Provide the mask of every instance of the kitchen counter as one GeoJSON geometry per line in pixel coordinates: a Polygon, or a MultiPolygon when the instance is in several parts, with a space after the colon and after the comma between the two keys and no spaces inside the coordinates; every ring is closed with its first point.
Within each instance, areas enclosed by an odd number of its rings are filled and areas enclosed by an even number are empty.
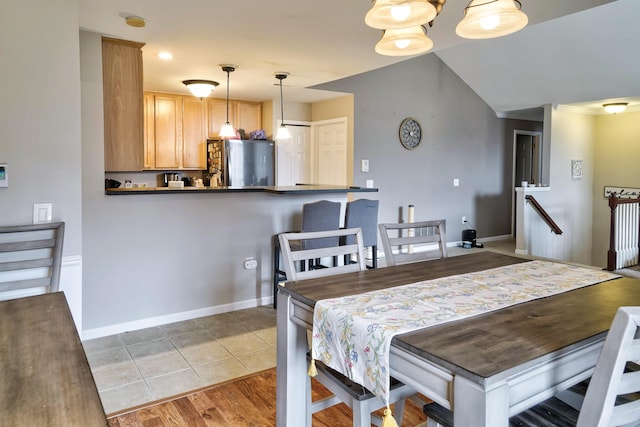
{"type": "Polygon", "coordinates": [[[345,193],[379,192],[377,188],[366,188],[354,186],[349,187],[341,186],[319,185],[296,185],[294,186],[271,186],[249,187],[188,187],[180,188],[158,187],[118,188],[110,188],[105,190],[105,195],[129,195],[152,194],[183,193],[257,193],[286,194],[290,195],[301,194],[332,193],[336,194],[345,193]]]}

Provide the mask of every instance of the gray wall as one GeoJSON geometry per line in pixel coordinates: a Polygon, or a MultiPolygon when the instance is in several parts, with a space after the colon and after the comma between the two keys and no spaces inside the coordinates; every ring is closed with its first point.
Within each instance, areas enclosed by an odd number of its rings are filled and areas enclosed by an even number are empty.
{"type": "Polygon", "coordinates": [[[0,188],[0,223],[4,225],[32,223],[33,203],[53,202],[53,219],[66,221],[64,256],[81,255],[81,233],[82,221],[81,198],[80,88],[77,2],[72,0],[3,0],[0,15],[0,143],[0,163],[9,163],[9,188],[0,188]]]}
{"type": "Polygon", "coordinates": [[[462,227],[461,217],[466,215],[481,237],[511,235],[511,200],[513,191],[511,187],[513,130],[517,127],[539,129],[541,124],[501,119],[458,77],[435,54],[429,54],[384,68],[319,86],[320,89],[355,93],[355,125],[354,185],[365,185],[367,179],[374,179],[374,185],[380,189],[380,222],[391,222],[406,218],[406,206],[414,204],[416,220],[443,218],[447,220],[448,241],[460,241],[462,227]],[[398,131],[400,123],[405,117],[413,117],[421,124],[423,135],[422,143],[414,150],[406,150],[399,144],[398,131]],[[360,173],[360,159],[370,159],[370,173],[360,173]],[[453,187],[453,178],[460,179],[460,187],[453,187]]]}

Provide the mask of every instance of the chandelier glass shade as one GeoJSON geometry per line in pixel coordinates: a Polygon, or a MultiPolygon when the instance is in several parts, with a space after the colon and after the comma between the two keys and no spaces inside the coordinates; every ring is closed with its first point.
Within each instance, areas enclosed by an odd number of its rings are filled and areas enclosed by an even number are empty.
{"type": "Polygon", "coordinates": [[[370,27],[383,30],[397,28],[402,28],[421,25],[431,21],[436,17],[437,13],[436,8],[427,0],[375,0],[373,7],[367,13],[365,17],[365,23],[370,27]]]}
{"type": "Polygon", "coordinates": [[[521,3],[516,0],[472,0],[465,9],[465,15],[463,19],[456,27],[456,34],[461,37],[469,39],[482,39],[499,37],[519,31],[527,25],[528,21],[527,15],[521,11],[521,3]]]}
{"type": "Polygon", "coordinates": [[[208,80],[185,80],[183,82],[194,96],[202,99],[203,98],[208,97],[219,83],[214,81],[208,80]]]}
{"type": "Polygon", "coordinates": [[[433,42],[426,34],[426,29],[422,26],[414,26],[414,27],[395,29],[389,29],[385,30],[382,39],[375,45],[375,51],[379,54],[389,56],[406,56],[415,55],[427,52],[433,48],[433,42]]]}

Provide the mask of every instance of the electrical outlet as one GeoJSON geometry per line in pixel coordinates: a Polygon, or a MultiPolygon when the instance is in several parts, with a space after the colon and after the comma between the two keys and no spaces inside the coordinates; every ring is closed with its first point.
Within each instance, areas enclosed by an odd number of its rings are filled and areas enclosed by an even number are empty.
{"type": "Polygon", "coordinates": [[[462,224],[466,224],[467,222],[467,218],[466,216],[462,216],[461,221],[462,224]]]}
{"type": "Polygon", "coordinates": [[[366,180],[366,188],[374,188],[374,184],[373,180],[366,180]]]}
{"type": "Polygon", "coordinates": [[[257,268],[258,264],[258,263],[257,259],[250,257],[251,258],[246,258],[244,261],[244,269],[248,270],[255,269],[257,268]]]}

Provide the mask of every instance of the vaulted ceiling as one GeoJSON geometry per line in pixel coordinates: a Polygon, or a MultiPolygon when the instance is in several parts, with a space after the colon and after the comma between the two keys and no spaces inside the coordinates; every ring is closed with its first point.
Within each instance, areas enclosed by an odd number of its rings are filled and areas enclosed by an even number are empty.
{"type": "MultiPolygon", "coordinates": [[[[279,94],[273,72],[286,71],[292,74],[284,81],[287,101],[310,102],[336,97],[335,93],[308,89],[312,86],[383,67],[408,58],[380,56],[373,51],[382,33],[364,25],[364,16],[372,3],[367,0],[330,0],[316,1],[280,0],[269,2],[258,0],[211,1],[207,0],[78,0],[81,29],[119,38],[147,43],[143,49],[145,89],[188,94],[182,79],[210,79],[221,83],[214,96],[225,97],[226,75],[218,64],[234,64],[239,67],[230,75],[230,97],[251,100],[277,99],[279,94]],[[130,15],[140,16],[147,21],[144,29],[127,26],[124,18],[130,15]],[[157,53],[169,50],[175,57],[170,61],[159,60],[157,53]]],[[[603,100],[627,100],[640,103],[640,61],[637,44],[640,39],[640,0],[522,0],[523,10],[529,17],[529,25],[522,31],[502,38],[487,40],[464,40],[455,35],[455,27],[462,17],[467,0],[448,0],[428,32],[435,45],[431,54],[437,55],[498,113],[535,108],[545,104],[576,104],[587,111],[597,111],[603,100]]]]}

